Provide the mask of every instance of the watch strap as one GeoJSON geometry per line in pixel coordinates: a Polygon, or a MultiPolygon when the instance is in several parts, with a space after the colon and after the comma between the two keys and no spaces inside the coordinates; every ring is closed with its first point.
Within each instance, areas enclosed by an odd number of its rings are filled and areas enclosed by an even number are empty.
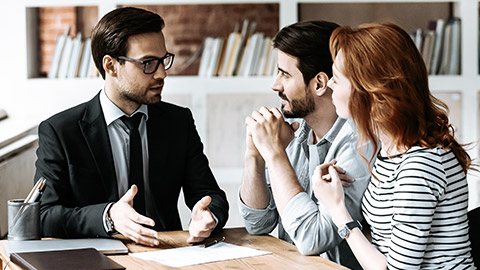
{"type": "Polygon", "coordinates": [[[352,230],[358,227],[361,231],[362,229],[363,228],[361,224],[358,220],[356,220],[346,223],[347,228],[351,231],[352,230]]]}
{"type": "Polygon", "coordinates": [[[113,205],[115,203],[112,203],[108,204],[104,212],[104,226],[107,233],[108,234],[110,235],[116,232],[114,228],[114,223],[110,216],[109,210],[113,205]]]}
{"type": "Polygon", "coordinates": [[[351,230],[355,229],[353,228],[359,228],[361,231],[362,227],[362,226],[358,220],[354,220],[343,225],[338,228],[338,232],[339,236],[343,239],[346,239],[349,235],[351,230]]]}

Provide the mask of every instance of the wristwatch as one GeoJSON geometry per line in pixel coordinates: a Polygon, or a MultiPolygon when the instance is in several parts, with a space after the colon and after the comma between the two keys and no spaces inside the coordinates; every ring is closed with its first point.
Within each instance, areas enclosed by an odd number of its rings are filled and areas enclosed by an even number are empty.
{"type": "Polygon", "coordinates": [[[354,220],[356,221],[349,222],[343,225],[338,228],[338,232],[339,236],[343,239],[346,239],[349,235],[350,231],[354,229],[355,228],[359,228],[361,231],[362,227],[362,226],[358,220],[354,220]]]}
{"type": "Polygon", "coordinates": [[[108,205],[105,214],[105,222],[107,233],[110,235],[116,232],[114,228],[114,223],[110,216],[110,214],[109,212],[112,205],[113,207],[113,203],[112,203],[108,205]]]}

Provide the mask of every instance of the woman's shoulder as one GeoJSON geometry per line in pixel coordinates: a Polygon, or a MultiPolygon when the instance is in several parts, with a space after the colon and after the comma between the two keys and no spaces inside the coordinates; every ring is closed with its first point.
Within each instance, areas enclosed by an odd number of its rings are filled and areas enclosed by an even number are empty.
{"type": "Polygon", "coordinates": [[[443,166],[444,162],[451,159],[455,159],[455,155],[451,149],[446,149],[440,146],[432,147],[434,148],[428,148],[419,146],[415,146],[411,148],[405,153],[401,157],[401,162],[403,166],[410,164],[417,164],[417,166],[427,166],[438,165],[443,166]]]}
{"type": "Polygon", "coordinates": [[[402,156],[397,173],[400,180],[405,181],[420,181],[432,184],[443,186],[447,185],[448,170],[456,167],[459,165],[458,161],[453,153],[450,149],[445,149],[442,147],[427,148],[423,147],[412,147],[402,156]]]}

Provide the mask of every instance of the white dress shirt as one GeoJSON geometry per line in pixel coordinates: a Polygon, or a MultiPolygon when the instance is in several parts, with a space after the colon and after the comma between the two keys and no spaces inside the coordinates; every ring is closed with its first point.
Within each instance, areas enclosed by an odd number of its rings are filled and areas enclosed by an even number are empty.
{"type": "MultiPolygon", "coordinates": [[[[130,188],[128,183],[130,151],[129,150],[129,131],[127,127],[120,118],[123,116],[129,116],[114,104],[107,96],[104,89],[102,90],[100,96],[100,103],[104,116],[111,147],[117,181],[118,193],[120,199],[128,190],[130,188]]],[[[151,194],[148,183],[149,175],[149,167],[148,144],[146,123],[148,119],[148,105],[142,104],[132,115],[139,113],[144,114],[139,126],[139,132],[141,137],[142,149],[142,156],[144,181],[146,213],[148,217],[152,211],[150,204],[148,202],[151,194]]],[[[104,211],[104,217],[111,206],[109,204],[104,211]]],[[[104,228],[107,229],[104,218],[104,228]]]]}

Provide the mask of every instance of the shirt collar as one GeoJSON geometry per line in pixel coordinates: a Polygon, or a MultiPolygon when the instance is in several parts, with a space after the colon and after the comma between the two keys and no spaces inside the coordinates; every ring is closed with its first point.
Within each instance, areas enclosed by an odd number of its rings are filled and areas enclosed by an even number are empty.
{"type": "MultiPolygon", "coordinates": [[[[104,115],[106,123],[107,127],[108,126],[113,122],[119,118],[123,116],[129,116],[126,114],[111,101],[107,96],[104,89],[101,91],[100,98],[100,102],[104,115]]],[[[146,119],[144,120],[148,120],[148,107],[146,104],[142,104],[132,115],[133,115],[140,112],[146,115],[146,119]]]]}
{"type": "MultiPolygon", "coordinates": [[[[315,144],[318,145],[324,142],[324,141],[328,141],[329,143],[333,143],[337,135],[347,120],[343,118],[337,117],[337,118],[334,124],[330,130],[324,135],[322,139],[321,139],[315,144]]],[[[308,134],[308,144],[313,144],[313,132],[310,128],[310,130],[308,134]]]]}

